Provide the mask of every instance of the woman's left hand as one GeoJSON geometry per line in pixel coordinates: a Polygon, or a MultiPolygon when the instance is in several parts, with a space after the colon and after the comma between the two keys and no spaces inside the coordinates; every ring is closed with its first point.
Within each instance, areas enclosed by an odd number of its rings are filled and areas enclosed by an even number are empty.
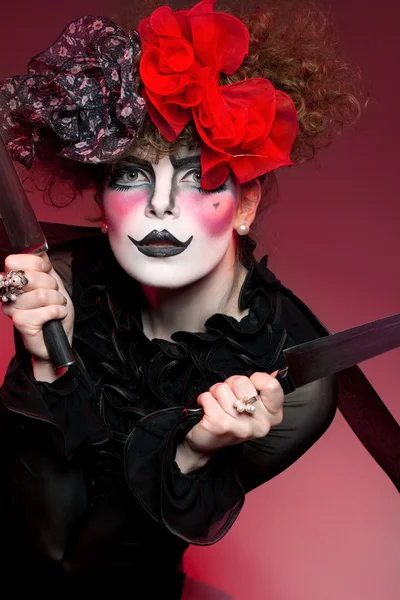
{"type": "Polygon", "coordinates": [[[280,383],[274,378],[278,371],[270,375],[263,373],[255,373],[249,377],[243,376],[232,376],[224,382],[213,385],[208,392],[201,394],[198,399],[198,404],[204,409],[204,415],[201,421],[188,432],[185,441],[193,452],[207,456],[219,449],[249,440],[265,437],[269,432],[271,428],[281,423],[283,418],[283,406],[284,394],[280,383]],[[257,395],[261,396],[253,405],[255,409],[255,413],[239,412],[234,405],[236,401],[246,397],[250,398],[257,395]]]}

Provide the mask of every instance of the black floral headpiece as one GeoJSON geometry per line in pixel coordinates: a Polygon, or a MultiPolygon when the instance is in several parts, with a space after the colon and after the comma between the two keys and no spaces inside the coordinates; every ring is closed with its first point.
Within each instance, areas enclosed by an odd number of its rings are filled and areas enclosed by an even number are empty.
{"type": "Polygon", "coordinates": [[[133,31],[128,37],[118,25],[103,17],[85,16],[69,24],[53,45],[30,61],[27,75],[7,79],[2,85],[0,92],[0,112],[1,134],[12,157],[30,168],[38,146],[49,132],[54,132],[62,142],[61,156],[81,162],[96,163],[109,161],[126,151],[136,138],[146,113],[146,103],[135,91],[135,59],[140,51],[139,36],[133,31]]]}

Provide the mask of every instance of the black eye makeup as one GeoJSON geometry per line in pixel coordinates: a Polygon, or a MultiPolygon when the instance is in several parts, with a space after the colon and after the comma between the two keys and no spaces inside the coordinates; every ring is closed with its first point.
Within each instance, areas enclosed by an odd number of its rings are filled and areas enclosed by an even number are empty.
{"type": "MultiPolygon", "coordinates": [[[[135,161],[129,160],[113,165],[110,170],[107,183],[107,188],[119,191],[130,191],[147,186],[155,187],[155,182],[156,176],[151,163],[136,158],[135,161]]],[[[202,189],[201,182],[202,172],[198,157],[188,157],[178,160],[171,160],[175,173],[174,177],[175,181],[178,185],[182,184],[201,194],[213,194],[221,192],[227,189],[229,177],[220,187],[210,190],[202,189]]]]}
{"type": "Polygon", "coordinates": [[[128,191],[140,186],[152,184],[152,174],[146,171],[147,170],[131,164],[115,168],[111,173],[108,182],[108,186],[109,188],[121,191],[128,191]]]}
{"type": "Polygon", "coordinates": [[[194,168],[185,173],[184,177],[181,180],[181,182],[191,184],[196,186],[196,190],[200,193],[205,194],[212,194],[221,192],[227,189],[227,179],[223,184],[217,188],[211,190],[207,190],[201,187],[201,176],[202,178],[201,168],[194,168]]]}

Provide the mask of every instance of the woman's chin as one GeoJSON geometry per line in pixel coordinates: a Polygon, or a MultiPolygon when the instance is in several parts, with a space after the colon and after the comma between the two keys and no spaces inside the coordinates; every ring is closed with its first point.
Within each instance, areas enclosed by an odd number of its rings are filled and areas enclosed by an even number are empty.
{"type": "Polygon", "coordinates": [[[174,289],[185,288],[207,277],[214,270],[215,265],[211,263],[208,267],[205,265],[192,265],[187,266],[177,265],[173,267],[160,264],[145,268],[132,268],[126,269],[129,275],[141,284],[147,286],[158,288],[174,289]]]}
{"type": "Polygon", "coordinates": [[[147,274],[136,273],[138,274],[131,274],[132,277],[142,285],[156,288],[177,289],[186,287],[196,282],[196,281],[202,277],[196,277],[190,276],[184,277],[181,273],[177,273],[176,277],[172,277],[171,274],[166,275],[145,273],[147,274]]]}

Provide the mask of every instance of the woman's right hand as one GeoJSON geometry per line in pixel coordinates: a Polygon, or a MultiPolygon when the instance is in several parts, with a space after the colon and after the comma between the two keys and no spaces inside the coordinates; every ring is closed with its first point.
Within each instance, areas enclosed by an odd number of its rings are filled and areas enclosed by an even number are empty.
{"type": "Polygon", "coordinates": [[[49,362],[50,360],[44,341],[42,330],[42,325],[51,320],[61,320],[63,326],[70,343],[72,342],[74,318],[74,308],[70,297],[64,286],[62,281],[53,268],[46,253],[39,255],[29,254],[9,255],[5,261],[5,268],[6,272],[22,270],[29,281],[24,287],[24,292],[17,296],[16,300],[2,304],[2,309],[5,315],[11,318],[15,327],[21,335],[26,348],[37,361],[49,362]]]}

